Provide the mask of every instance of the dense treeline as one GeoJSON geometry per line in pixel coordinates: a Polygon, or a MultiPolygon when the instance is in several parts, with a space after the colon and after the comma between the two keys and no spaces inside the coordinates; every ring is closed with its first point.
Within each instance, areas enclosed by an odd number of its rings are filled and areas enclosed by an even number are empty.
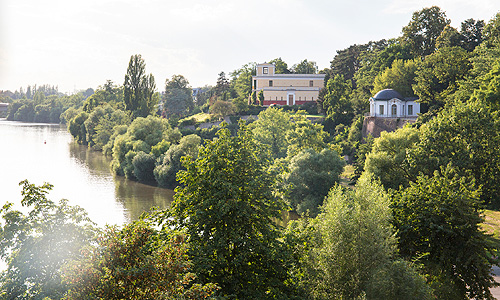
{"type": "MultiPolygon", "coordinates": [[[[2,208],[1,251],[9,266],[0,278],[2,298],[105,299],[206,299],[492,299],[489,289],[496,284],[490,272],[499,248],[480,228],[484,207],[500,207],[500,105],[500,13],[487,23],[471,19],[463,21],[459,30],[452,27],[444,12],[435,6],[416,11],[399,38],[371,42],[337,51],[329,68],[319,71],[327,75],[317,106],[306,109],[326,114],[322,123],[309,121],[304,112],[287,107],[261,109],[259,95],[251,93],[252,62],[231,73],[229,80],[222,71],[215,86],[201,88],[194,96],[186,78],[178,74],[166,80],[163,95],[157,94],[153,75],[145,73],[145,63],[139,55],[132,56],[123,87],[107,83],[82,102],[64,113],[70,133],[81,143],[112,156],[113,172],[131,179],[177,189],[171,209],[153,212],[124,227],[96,228],[80,209],[69,207],[65,201],[56,204],[45,197],[50,185],[38,187],[23,181],[23,203],[31,211],[26,214],[7,205],[2,208]],[[363,114],[367,111],[369,97],[384,88],[392,88],[409,97],[416,96],[427,109],[414,124],[376,138],[362,136],[363,114]],[[231,123],[204,129],[187,130],[180,125],[199,112],[210,112],[217,118],[233,115],[231,123]],[[342,155],[347,155],[356,168],[350,186],[338,184],[345,162],[342,155]],[[302,218],[280,227],[283,212],[296,211],[302,218]],[[258,119],[236,120],[249,111],[256,112],[258,119]]],[[[274,59],[277,73],[318,73],[316,63],[305,60],[290,68],[282,59],[274,59]]]]}

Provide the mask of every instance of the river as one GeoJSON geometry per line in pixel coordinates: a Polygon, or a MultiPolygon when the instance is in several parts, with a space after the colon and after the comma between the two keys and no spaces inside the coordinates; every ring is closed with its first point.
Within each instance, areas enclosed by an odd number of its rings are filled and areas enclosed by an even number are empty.
{"type": "Polygon", "coordinates": [[[109,168],[110,158],[76,143],[67,131],[65,126],[54,124],[45,124],[13,122],[0,119],[0,206],[9,201],[20,207],[21,195],[21,188],[18,183],[25,179],[35,184],[40,185],[47,182],[55,186],[49,194],[48,198],[55,201],[62,199],[68,199],[70,204],[81,206],[86,210],[93,221],[102,226],[106,224],[116,224],[120,225],[137,219],[142,213],[154,206],[165,208],[169,206],[173,198],[174,191],[151,186],[128,180],[119,176],[113,176],[109,168]]]}

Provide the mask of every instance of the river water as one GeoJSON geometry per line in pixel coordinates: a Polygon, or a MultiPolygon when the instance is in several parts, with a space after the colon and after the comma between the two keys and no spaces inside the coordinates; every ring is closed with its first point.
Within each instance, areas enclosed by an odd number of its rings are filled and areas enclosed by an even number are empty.
{"type": "Polygon", "coordinates": [[[74,142],[64,126],[53,124],[44,124],[12,122],[0,118],[0,206],[9,201],[20,207],[21,195],[21,189],[19,182],[26,179],[32,183],[39,185],[47,182],[55,186],[49,194],[48,198],[55,201],[62,199],[68,199],[70,204],[82,206],[88,213],[90,218],[99,225],[112,224],[120,225],[136,219],[145,211],[154,206],[165,208],[169,206],[173,198],[174,191],[151,186],[128,180],[119,176],[113,176],[109,168],[110,158],[106,157],[99,152],[93,151],[74,142]]]}

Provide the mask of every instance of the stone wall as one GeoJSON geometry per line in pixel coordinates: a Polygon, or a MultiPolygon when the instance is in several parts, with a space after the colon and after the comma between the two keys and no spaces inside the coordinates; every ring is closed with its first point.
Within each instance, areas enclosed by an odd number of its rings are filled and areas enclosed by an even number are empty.
{"type": "Polygon", "coordinates": [[[386,118],[367,116],[364,120],[362,131],[363,138],[367,137],[368,134],[371,134],[374,138],[380,137],[381,132],[385,131],[390,132],[397,130],[398,128],[402,128],[406,123],[412,123],[416,122],[416,118],[386,118]]]}

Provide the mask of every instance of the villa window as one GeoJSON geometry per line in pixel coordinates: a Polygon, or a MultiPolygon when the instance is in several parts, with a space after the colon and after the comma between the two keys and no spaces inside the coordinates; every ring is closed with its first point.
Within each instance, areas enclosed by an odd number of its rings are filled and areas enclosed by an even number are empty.
{"type": "Polygon", "coordinates": [[[258,88],[257,87],[257,82],[258,81],[254,80],[254,89],[258,88]]]}
{"type": "Polygon", "coordinates": [[[313,81],[311,81],[313,80],[309,81],[309,87],[313,87],[313,81]]]}
{"type": "Polygon", "coordinates": [[[269,87],[273,87],[273,81],[271,80],[269,80],[269,87]]]}
{"type": "Polygon", "coordinates": [[[408,115],[413,115],[413,105],[408,105],[408,115]]]}
{"type": "Polygon", "coordinates": [[[283,97],[281,95],[281,101],[283,101],[283,97]]]}
{"type": "Polygon", "coordinates": [[[268,74],[268,67],[263,67],[263,74],[268,74]]]}
{"type": "Polygon", "coordinates": [[[379,105],[379,115],[384,115],[384,105],[379,105]]]}

